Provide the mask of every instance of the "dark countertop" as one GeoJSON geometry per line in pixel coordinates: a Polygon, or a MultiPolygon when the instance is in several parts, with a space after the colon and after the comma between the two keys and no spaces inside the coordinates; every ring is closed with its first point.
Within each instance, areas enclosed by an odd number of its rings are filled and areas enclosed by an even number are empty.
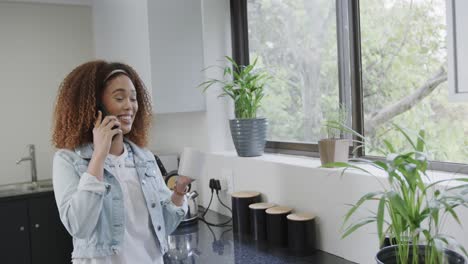
{"type": "MultiPolygon", "coordinates": [[[[232,227],[212,227],[199,220],[191,225],[181,226],[169,236],[168,240],[169,244],[169,251],[164,257],[165,264],[229,264],[233,263],[240,264],[264,264],[262,263],[275,264],[291,263],[300,264],[304,263],[327,264],[351,264],[353,263],[337,256],[318,250],[313,253],[309,256],[301,257],[290,254],[286,248],[269,248],[265,242],[257,242],[247,238],[240,239],[233,235],[232,227]]],[[[209,210],[205,218],[206,220],[212,223],[222,223],[230,218],[209,210]]]]}

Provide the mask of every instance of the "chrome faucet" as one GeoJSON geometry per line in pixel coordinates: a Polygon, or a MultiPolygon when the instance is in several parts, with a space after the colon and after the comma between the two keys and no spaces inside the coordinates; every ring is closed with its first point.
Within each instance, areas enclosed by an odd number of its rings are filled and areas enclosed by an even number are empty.
{"type": "Polygon", "coordinates": [[[36,163],[35,150],[35,146],[34,144],[30,144],[28,145],[29,149],[29,156],[25,157],[22,158],[17,161],[16,164],[19,164],[24,161],[31,161],[31,180],[33,184],[36,184],[37,182],[37,174],[36,163]]]}

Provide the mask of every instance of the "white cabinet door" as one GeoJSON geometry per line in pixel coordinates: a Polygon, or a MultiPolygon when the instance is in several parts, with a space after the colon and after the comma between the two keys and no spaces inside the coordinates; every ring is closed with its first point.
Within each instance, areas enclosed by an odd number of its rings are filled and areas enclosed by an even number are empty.
{"type": "Polygon", "coordinates": [[[449,97],[451,101],[461,101],[468,102],[468,20],[468,16],[466,15],[468,11],[468,1],[464,0],[447,0],[447,30],[448,64],[448,77],[449,97]]]}
{"type": "Polygon", "coordinates": [[[156,113],[196,112],[205,110],[205,97],[197,86],[204,80],[202,71],[204,67],[203,58],[203,48],[201,0],[150,0],[148,4],[148,12],[151,64],[151,71],[153,95],[153,105],[156,113]]]}
{"type": "Polygon", "coordinates": [[[148,30],[147,5],[146,0],[141,1],[121,0],[100,0],[98,1],[93,1],[93,18],[95,50],[96,58],[126,63],[132,66],[138,73],[148,89],[152,88],[151,76],[150,53],[148,30]]]}

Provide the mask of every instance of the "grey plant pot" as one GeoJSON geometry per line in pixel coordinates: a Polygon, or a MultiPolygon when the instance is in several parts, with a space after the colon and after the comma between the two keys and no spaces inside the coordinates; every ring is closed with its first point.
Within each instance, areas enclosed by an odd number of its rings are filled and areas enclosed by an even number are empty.
{"type": "Polygon", "coordinates": [[[232,137],[238,156],[243,157],[251,157],[260,156],[264,153],[265,143],[266,145],[267,129],[268,123],[266,118],[255,118],[253,119],[233,119],[229,120],[231,133],[232,137]]]}
{"type": "Polygon", "coordinates": [[[347,162],[349,155],[349,139],[323,139],[319,141],[319,150],[321,162],[322,165],[333,162],[347,162]]]}
{"type": "MultiPolygon", "coordinates": [[[[377,264],[398,264],[397,260],[398,252],[398,246],[394,245],[383,248],[378,252],[376,256],[376,260],[377,264]]],[[[463,256],[453,251],[448,249],[444,249],[443,253],[444,261],[443,263],[448,264],[466,264],[465,260],[463,256]]],[[[419,249],[418,259],[418,263],[427,263],[424,261],[426,245],[418,245],[419,249]]],[[[413,252],[412,247],[414,246],[409,246],[409,256],[411,260],[413,255],[412,252],[413,252]]]]}

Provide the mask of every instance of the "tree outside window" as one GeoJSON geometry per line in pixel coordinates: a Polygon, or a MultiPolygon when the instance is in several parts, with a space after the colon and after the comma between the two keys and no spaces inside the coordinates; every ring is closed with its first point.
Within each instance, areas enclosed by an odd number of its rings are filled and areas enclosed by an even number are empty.
{"type": "MultiPolygon", "coordinates": [[[[404,145],[404,139],[389,130],[392,122],[415,131],[425,127],[427,135],[427,145],[434,161],[466,163],[468,156],[467,140],[468,126],[468,108],[466,103],[448,102],[447,73],[446,11],[445,0],[360,0],[361,51],[364,116],[364,133],[374,144],[382,134],[400,148],[404,145]]],[[[291,142],[315,143],[322,137],[320,128],[327,111],[337,111],[339,104],[336,16],[336,0],[248,0],[248,31],[250,58],[259,57],[259,62],[277,77],[268,86],[264,103],[260,113],[267,117],[270,123],[269,140],[291,142]]],[[[365,155],[379,155],[368,150],[365,155]]]]}

